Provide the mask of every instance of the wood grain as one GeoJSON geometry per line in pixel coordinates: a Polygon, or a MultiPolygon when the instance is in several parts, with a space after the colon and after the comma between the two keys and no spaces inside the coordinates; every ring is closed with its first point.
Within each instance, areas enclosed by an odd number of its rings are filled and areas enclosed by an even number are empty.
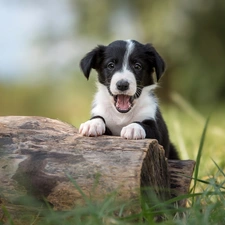
{"type": "Polygon", "coordinates": [[[79,135],[76,128],[69,124],[56,120],[40,117],[9,116],[0,118],[0,204],[8,205],[20,205],[27,196],[31,196],[37,199],[41,199],[45,198],[56,210],[67,210],[85,202],[82,194],[93,199],[101,199],[115,191],[117,200],[132,200],[138,202],[140,198],[140,193],[149,198],[149,191],[145,187],[151,188],[159,199],[165,200],[177,195],[184,194],[188,192],[194,167],[194,162],[190,160],[186,161],[173,161],[165,159],[164,151],[157,141],[149,139],[139,140],[126,140],[116,136],[85,137],[79,135]],[[75,187],[77,184],[83,192],[81,192],[75,187]],[[75,184],[70,180],[74,180],[75,184]]]}

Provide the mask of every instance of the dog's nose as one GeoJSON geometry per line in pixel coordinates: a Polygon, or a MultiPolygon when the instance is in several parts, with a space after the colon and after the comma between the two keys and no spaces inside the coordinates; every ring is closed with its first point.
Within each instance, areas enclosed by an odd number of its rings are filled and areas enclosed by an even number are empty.
{"type": "Polygon", "coordinates": [[[125,91],[129,89],[129,82],[125,80],[119,80],[116,84],[118,90],[123,91],[125,91]]]}

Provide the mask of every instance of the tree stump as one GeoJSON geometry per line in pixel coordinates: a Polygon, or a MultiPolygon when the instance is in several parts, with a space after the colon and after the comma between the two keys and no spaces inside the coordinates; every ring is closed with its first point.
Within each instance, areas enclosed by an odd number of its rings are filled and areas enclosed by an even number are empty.
{"type": "MultiPolygon", "coordinates": [[[[39,117],[8,116],[6,117],[0,117],[0,204],[4,205],[10,213],[15,214],[22,206],[18,207],[28,195],[38,199],[44,199],[49,203],[57,210],[67,210],[84,202],[83,194],[94,199],[100,199],[111,193],[116,191],[116,198],[119,200],[132,200],[137,201],[140,197],[140,190],[143,189],[143,194],[148,195],[148,188],[153,189],[157,197],[162,200],[166,200],[172,197],[187,193],[189,188],[194,167],[194,161],[189,160],[181,161],[169,160],[165,159],[164,151],[157,141],[148,139],[140,140],[127,140],[114,136],[84,137],[77,133],[77,129],[71,125],[60,121],[47,118],[39,117]]],[[[180,202],[182,206],[186,202],[180,202]]]]}

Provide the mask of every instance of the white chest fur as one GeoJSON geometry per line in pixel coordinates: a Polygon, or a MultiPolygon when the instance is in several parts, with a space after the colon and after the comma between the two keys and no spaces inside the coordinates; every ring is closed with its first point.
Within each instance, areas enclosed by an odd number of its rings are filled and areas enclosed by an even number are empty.
{"type": "Polygon", "coordinates": [[[138,121],[140,122],[146,119],[151,119],[155,120],[155,116],[157,108],[157,101],[154,96],[150,94],[150,91],[156,87],[155,85],[150,86],[143,88],[142,93],[139,98],[134,100],[134,104],[132,108],[129,112],[125,113],[121,113],[117,111],[114,105],[114,99],[109,93],[106,87],[102,84],[98,84],[98,91],[95,96],[93,104],[92,112],[92,116],[101,116],[105,119],[107,127],[110,129],[113,135],[119,135],[123,127],[128,125],[133,122],[138,121]]]}

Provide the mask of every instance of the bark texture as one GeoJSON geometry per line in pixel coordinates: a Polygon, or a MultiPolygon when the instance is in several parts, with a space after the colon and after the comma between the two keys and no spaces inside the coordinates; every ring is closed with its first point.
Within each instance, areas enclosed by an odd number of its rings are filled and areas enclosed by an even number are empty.
{"type": "Polygon", "coordinates": [[[129,200],[138,201],[140,194],[140,189],[144,189],[143,194],[149,197],[149,191],[145,187],[151,188],[161,200],[165,200],[188,192],[194,167],[194,162],[190,160],[182,161],[166,161],[163,148],[159,145],[157,141],[148,139],[140,140],[126,140],[116,136],[83,137],[78,134],[76,128],[66,123],[48,118],[38,117],[8,116],[0,118],[0,203],[8,208],[9,212],[15,213],[15,209],[22,210],[18,205],[22,204],[28,196],[37,199],[41,199],[45,198],[56,210],[67,210],[84,202],[83,194],[94,199],[101,199],[115,191],[117,200],[129,200]]]}

